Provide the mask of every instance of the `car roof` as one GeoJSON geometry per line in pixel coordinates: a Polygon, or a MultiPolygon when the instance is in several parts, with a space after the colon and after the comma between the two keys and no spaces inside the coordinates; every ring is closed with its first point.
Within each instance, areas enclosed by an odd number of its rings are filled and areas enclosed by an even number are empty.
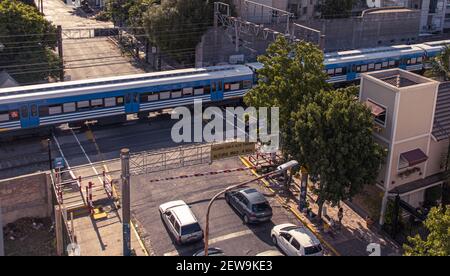
{"type": "Polygon", "coordinates": [[[299,226],[294,229],[292,229],[288,231],[287,232],[295,238],[303,247],[307,247],[319,245],[321,243],[318,239],[311,231],[304,227],[300,226],[299,226]]]}
{"type": "Polygon", "coordinates": [[[181,205],[170,209],[170,210],[177,218],[180,224],[180,226],[190,225],[191,224],[198,223],[197,219],[196,218],[188,205],[181,205]]]}
{"type": "Polygon", "coordinates": [[[254,204],[266,202],[267,201],[265,197],[257,190],[253,188],[246,188],[239,191],[242,195],[246,197],[250,202],[254,204]]]}

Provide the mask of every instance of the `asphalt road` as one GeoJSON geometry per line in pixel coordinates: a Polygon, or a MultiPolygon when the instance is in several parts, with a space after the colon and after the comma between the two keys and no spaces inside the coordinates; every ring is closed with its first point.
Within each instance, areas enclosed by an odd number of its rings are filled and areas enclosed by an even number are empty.
{"type": "MultiPolygon", "coordinates": [[[[188,256],[203,248],[203,242],[181,246],[175,245],[174,241],[160,217],[158,209],[159,205],[166,202],[180,199],[189,204],[203,228],[205,227],[206,209],[209,201],[215,194],[229,186],[255,178],[250,172],[241,172],[205,177],[199,177],[163,182],[150,183],[149,180],[155,178],[175,176],[179,175],[236,168],[243,166],[237,157],[216,161],[211,164],[191,166],[175,170],[152,174],[145,176],[136,176],[131,178],[132,208],[133,215],[137,219],[139,227],[144,229],[144,240],[147,246],[156,255],[183,255],[188,256]]],[[[270,250],[277,250],[271,241],[270,232],[274,225],[289,222],[299,224],[298,220],[278,203],[272,195],[262,191],[260,185],[250,185],[263,192],[271,205],[274,213],[272,221],[257,225],[245,225],[240,217],[225,201],[222,196],[212,207],[210,225],[210,246],[222,248],[226,255],[237,256],[252,256],[270,250]]]]}

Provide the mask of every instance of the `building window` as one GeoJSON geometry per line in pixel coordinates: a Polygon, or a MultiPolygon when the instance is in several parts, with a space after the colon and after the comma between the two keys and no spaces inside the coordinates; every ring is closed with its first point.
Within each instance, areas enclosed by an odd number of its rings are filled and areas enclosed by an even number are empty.
{"type": "Polygon", "coordinates": [[[386,126],[386,117],[387,111],[386,107],[380,105],[370,100],[367,100],[365,103],[366,106],[370,109],[372,114],[374,117],[374,121],[378,124],[382,126],[386,126]]]}

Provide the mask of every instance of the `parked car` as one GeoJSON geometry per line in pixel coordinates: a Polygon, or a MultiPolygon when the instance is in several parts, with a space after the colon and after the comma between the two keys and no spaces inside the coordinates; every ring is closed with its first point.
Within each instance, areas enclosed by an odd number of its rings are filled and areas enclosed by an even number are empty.
{"type": "Polygon", "coordinates": [[[317,237],[308,229],[302,226],[298,226],[293,224],[288,223],[286,224],[282,224],[274,227],[271,232],[271,236],[274,244],[278,246],[282,252],[289,256],[323,256],[323,249],[321,244],[317,237]]]}
{"type": "Polygon", "coordinates": [[[260,253],[255,256],[259,257],[271,257],[280,256],[284,256],[280,251],[276,250],[267,250],[269,251],[265,251],[260,253]]]}
{"type": "Polygon", "coordinates": [[[245,189],[228,191],[225,195],[226,202],[230,205],[242,216],[245,223],[255,223],[269,221],[272,217],[272,209],[270,205],[264,196],[260,192],[255,189],[251,188],[243,188],[245,189]]]}
{"type": "MultiPolygon", "coordinates": [[[[208,256],[225,256],[224,251],[219,248],[214,247],[210,247],[209,249],[208,247],[208,256]]],[[[205,256],[205,252],[204,249],[202,249],[198,251],[192,256],[205,256]]]]}
{"type": "Polygon", "coordinates": [[[162,204],[159,208],[162,218],[171,233],[175,238],[178,244],[183,244],[197,241],[203,239],[203,231],[190,207],[182,200],[176,200],[178,201],[173,201],[162,204]]]}

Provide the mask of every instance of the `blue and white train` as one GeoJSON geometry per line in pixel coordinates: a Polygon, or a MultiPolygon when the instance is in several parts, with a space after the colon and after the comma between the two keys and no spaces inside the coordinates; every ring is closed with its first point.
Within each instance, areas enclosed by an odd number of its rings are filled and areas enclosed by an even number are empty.
{"type": "MultiPolygon", "coordinates": [[[[167,108],[192,105],[196,99],[201,99],[204,103],[217,104],[230,100],[240,100],[257,81],[257,70],[263,67],[260,63],[249,63],[244,65],[231,65],[169,71],[136,75],[37,85],[0,89],[0,138],[26,132],[31,133],[37,129],[41,130],[65,123],[79,123],[89,120],[95,120],[106,123],[125,121],[127,114],[143,114],[147,112],[167,108]]],[[[411,45],[404,45],[347,51],[325,54],[324,68],[329,77],[328,81],[333,84],[341,84],[359,80],[361,73],[392,68],[400,68],[411,71],[421,71],[428,60],[441,52],[445,45],[450,44],[450,40],[411,45]]]]}

